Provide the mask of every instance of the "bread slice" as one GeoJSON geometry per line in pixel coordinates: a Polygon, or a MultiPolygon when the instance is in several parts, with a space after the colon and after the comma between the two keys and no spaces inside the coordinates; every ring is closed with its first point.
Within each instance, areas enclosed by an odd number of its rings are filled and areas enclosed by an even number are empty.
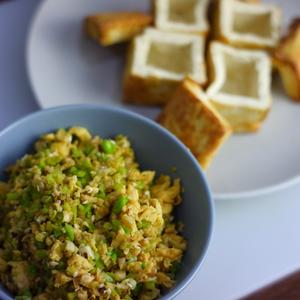
{"type": "Polygon", "coordinates": [[[154,29],[146,29],[144,33],[134,39],[129,51],[124,78],[124,84],[123,94],[125,102],[132,103],[154,105],[161,105],[167,103],[170,99],[178,84],[188,75],[199,84],[204,84],[206,81],[206,70],[204,58],[204,38],[196,35],[175,33],[165,32],[154,29]]]}
{"type": "Polygon", "coordinates": [[[247,132],[256,131],[261,125],[271,107],[271,93],[270,89],[271,77],[271,62],[269,57],[265,51],[257,50],[248,50],[235,48],[218,42],[212,42],[209,46],[209,71],[211,83],[208,87],[207,92],[208,97],[217,110],[228,120],[235,132],[247,132]]]}
{"type": "Polygon", "coordinates": [[[274,53],[274,65],[279,71],[285,90],[289,97],[290,97],[296,101],[300,101],[300,18],[294,20],[289,27],[289,29],[285,37],[283,37],[277,48],[274,53]]]}
{"type": "Polygon", "coordinates": [[[138,12],[111,12],[109,13],[100,13],[86,17],[84,21],[84,29],[87,35],[103,46],[106,46],[130,40],[136,35],[142,32],[144,28],[150,25],[153,21],[151,16],[144,13],[138,12]]]}
{"type": "Polygon", "coordinates": [[[214,36],[218,39],[233,46],[240,47],[263,49],[270,50],[275,48],[280,38],[280,31],[282,19],[280,9],[274,5],[266,4],[254,5],[251,3],[235,0],[218,0],[214,18],[214,36]]]}
{"type": "Polygon", "coordinates": [[[161,30],[178,32],[191,33],[203,35],[207,35],[209,30],[209,24],[207,19],[207,15],[209,0],[154,0],[155,20],[155,24],[157,28],[161,30]]]}
{"type": "Polygon", "coordinates": [[[195,156],[203,168],[207,168],[220,147],[229,136],[231,132],[230,124],[215,110],[208,100],[205,94],[197,83],[190,79],[186,79],[180,84],[171,100],[165,107],[158,118],[159,123],[168,129],[182,141],[191,151],[195,156]]]}

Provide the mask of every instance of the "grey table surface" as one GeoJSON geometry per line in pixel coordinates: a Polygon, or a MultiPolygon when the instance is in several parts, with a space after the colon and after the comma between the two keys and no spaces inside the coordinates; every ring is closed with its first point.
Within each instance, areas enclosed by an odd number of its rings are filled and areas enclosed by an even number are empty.
{"type": "Polygon", "coordinates": [[[12,0],[8,1],[0,2],[0,130],[19,118],[31,112],[40,109],[31,90],[26,73],[25,56],[25,51],[27,35],[32,16],[40,0],[12,0]]]}

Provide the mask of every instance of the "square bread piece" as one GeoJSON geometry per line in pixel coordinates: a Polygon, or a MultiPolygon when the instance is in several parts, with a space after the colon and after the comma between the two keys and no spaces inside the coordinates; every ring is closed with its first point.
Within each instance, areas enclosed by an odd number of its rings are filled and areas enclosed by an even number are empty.
{"type": "Polygon", "coordinates": [[[158,119],[159,123],[165,127],[180,139],[191,151],[195,156],[203,168],[207,168],[216,153],[221,146],[231,133],[231,129],[228,123],[214,108],[210,103],[199,85],[190,79],[186,79],[180,84],[169,103],[164,108],[158,119]]]}
{"type": "Polygon", "coordinates": [[[161,30],[170,31],[200,34],[201,35],[207,35],[209,28],[209,24],[207,18],[207,14],[208,10],[209,0],[154,0],[155,22],[156,27],[161,30]]]}
{"type": "Polygon", "coordinates": [[[271,62],[269,57],[265,51],[257,50],[248,50],[235,48],[218,42],[211,42],[209,49],[209,74],[212,81],[207,90],[208,97],[217,110],[228,120],[235,132],[249,132],[257,130],[267,115],[271,105],[271,93],[270,89],[271,77],[271,62]]]}
{"type": "Polygon", "coordinates": [[[274,65],[279,71],[285,90],[289,97],[296,101],[300,101],[300,18],[293,21],[289,27],[289,29],[285,37],[283,37],[278,47],[274,52],[274,65]]]}
{"type": "Polygon", "coordinates": [[[127,60],[127,64],[124,77],[123,97],[125,102],[141,104],[156,105],[162,105],[169,101],[177,86],[187,75],[200,84],[206,83],[206,71],[204,57],[204,37],[195,35],[165,32],[153,29],[148,29],[142,34],[134,39],[130,48],[127,60]]]}
{"type": "Polygon", "coordinates": [[[253,3],[249,3],[236,0],[217,0],[217,9],[215,10],[214,25],[214,36],[222,41],[237,47],[244,47],[262,49],[267,49],[267,50],[275,48],[280,38],[280,31],[282,19],[281,12],[278,7],[268,4],[253,5],[253,3]]]}
{"type": "Polygon", "coordinates": [[[110,13],[100,13],[86,17],[84,21],[84,29],[87,35],[103,46],[106,46],[130,40],[136,35],[142,32],[145,27],[149,26],[153,22],[152,17],[144,13],[138,12],[112,12],[110,13]]]}

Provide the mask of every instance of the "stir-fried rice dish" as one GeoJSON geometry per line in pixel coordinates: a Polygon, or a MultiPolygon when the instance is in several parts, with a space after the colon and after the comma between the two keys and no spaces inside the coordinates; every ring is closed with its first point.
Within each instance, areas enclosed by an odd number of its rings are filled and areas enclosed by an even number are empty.
{"type": "Polygon", "coordinates": [[[149,300],[159,298],[163,291],[172,287],[175,282],[175,275],[186,247],[186,242],[182,235],[183,224],[174,220],[173,208],[181,202],[181,187],[179,179],[172,180],[169,176],[157,174],[153,171],[146,170],[142,171],[136,161],[134,152],[127,137],[119,135],[112,139],[104,139],[98,136],[92,136],[86,128],[74,127],[46,134],[36,141],[33,152],[24,156],[8,169],[6,179],[0,183],[0,281],[18,300],[37,299],[65,299],[69,300],[98,299],[128,300],[133,299],[149,300]]]}

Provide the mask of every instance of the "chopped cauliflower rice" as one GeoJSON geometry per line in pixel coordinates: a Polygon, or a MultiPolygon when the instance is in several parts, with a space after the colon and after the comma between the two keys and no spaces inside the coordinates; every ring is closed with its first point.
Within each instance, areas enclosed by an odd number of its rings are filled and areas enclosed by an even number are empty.
{"type": "Polygon", "coordinates": [[[129,142],[125,136],[119,135],[112,139],[103,139],[98,136],[93,137],[86,128],[74,127],[67,130],[63,129],[44,135],[35,144],[35,152],[24,156],[8,169],[7,181],[0,183],[0,223],[0,279],[3,285],[19,299],[34,299],[38,300],[55,299],[79,300],[90,299],[100,299],[127,300],[134,299],[149,300],[159,298],[163,289],[170,288],[174,285],[174,276],[186,248],[186,240],[181,236],[182,224],[174,222],[172,214],[174,207],[181,202],[181,188],[179,179],[173,180],[168,176],[162,175],[157,177],[154,171],[141,171],[129,142]]]}

